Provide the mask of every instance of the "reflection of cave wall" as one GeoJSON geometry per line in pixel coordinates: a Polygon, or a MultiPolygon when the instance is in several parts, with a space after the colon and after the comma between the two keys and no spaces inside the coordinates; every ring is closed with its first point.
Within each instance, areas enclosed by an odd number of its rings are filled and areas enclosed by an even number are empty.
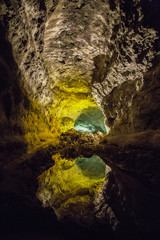
{"type": "Polygon", "coordinates": [[[94,211],[93,213],[94,206],[93,202],[99,190],[102,186],[104,181],[106,164],[98,157],[94,156],[90,158],[85,158],[71,159],[73,160],[62,158],[58,153],[52,157],[55,162],[54,166],[40,175],[38,179],[39,183],[39,187],[37,192],[37,196],[43,204],[44,207],[52,207],[56,214],[59,220],[66,219],[77,222],[79,224],[85,226],[91,226],[94,222],[94,211]]]}

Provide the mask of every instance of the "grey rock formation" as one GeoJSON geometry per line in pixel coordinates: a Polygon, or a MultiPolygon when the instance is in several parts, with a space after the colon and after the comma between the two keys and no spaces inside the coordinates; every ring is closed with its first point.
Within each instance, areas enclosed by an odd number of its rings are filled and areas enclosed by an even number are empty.
{"type": "MultiPolygon", "coordinates": [[[[149,104],[155,105],[153,97],[149,100],[152,89],[157,87],[158,81],[157,76],[154,77],[154,81],[149,81],[147,73],[152,75],[152,74],[157,72],[157,67],[154,68],[155,64],[153,61],[159,64],[159,34],[154,22],[156,17],[158,22],[158,16],[153,14],[154,21],[150,20],[150,25],[146,22],[147,16],[143,14],[145,13],[146,15],[152,5],[148,0],[145,4],[143,1],[131,1],[127,2],[123,1],[109,1],[114,5],[110,5],[110,14],[114,14],[108,18],[108,25],[111,29],[111,33],[107,39],[109,41],[107,54],[99,55],[94,58],[95,68],[93,71],[92,88],[93,95],[102,108],[106,117],[106,125],[112,129],[116,129],[119,131],[126,131],[131,132],[140,131],[152,127],[143,122],[145,117],[149,117],[149,113],[152,109],[147,109],[149,104]],[[143,106],[136,106],[140,103],[139,99],[146,94],[147,103],[143,103],[143,106]],[[143,118],[143,120],[140,124],[140,119],[135,118],[143,118]],[[148,86],[148,81],[150,82],[148,86]]],[[[153,6],[155,5],[159,7],[155,1],[153,1],[153,6]]]]}
{"type": "Polygon", "coordinates": [[[107,28],[107,18],[108,4],[102,1],[92,1],[88,0],[86,1],[82,0],[72,1],[65,0],[63,1],[58,1],[57,5],[53,13],[48,19],[46,26],[44,38],[44,57],[51,69],[49,70],[52,72],[58,68],[64,71],[66,71],[74,66],[74,70],[81,70],[85,73],[91,73],[93,66],[93,57],[106,51],[107,45],[105,32],[107,28]]]}

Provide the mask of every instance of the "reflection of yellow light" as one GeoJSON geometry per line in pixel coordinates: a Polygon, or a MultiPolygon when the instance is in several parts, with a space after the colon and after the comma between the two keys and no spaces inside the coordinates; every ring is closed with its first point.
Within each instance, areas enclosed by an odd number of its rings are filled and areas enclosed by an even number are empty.
{"type": "Polygon", "coordinates": [[[65,216],[69,216],[75,219],[79,220],[79,218],[83,218],[87,221],[92,221],[93,215],[94,217],[93,210],[93,201],[97,193],[102,186],[104,179],[89,178],[82,173],[81,169],[77,166],[73,160],[71,161],[61,158],[59,154],[55,154],[53,158],[55,162],[55,166],[46,171],[38,178],[39,182],[39,187],[37,193],[38,198],[41,200],[44,206],[51,206],[54,210],[59,219],[63,218],[65,216]]]}

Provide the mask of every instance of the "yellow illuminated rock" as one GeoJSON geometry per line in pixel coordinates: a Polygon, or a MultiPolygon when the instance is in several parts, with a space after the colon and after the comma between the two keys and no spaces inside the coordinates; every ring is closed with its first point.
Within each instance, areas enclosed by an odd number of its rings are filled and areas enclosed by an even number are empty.
{"type": "Polygon", "coordinates": [[[71,128],[74,127],[74,122],[76,119],[81,113],[85,108],[98,106],[93,97],[91,94],[90,84],[91,78],[91,76],[83,73],[82,71],[77,71],[73,70],[69,72],[65,70],[64,72],[60,74],[55,71],[51,73],[50,74],[51,82],[52,82],[50,87],[51,87],[54,97],[54,102],[52,106],[52,112],[54,112],[56,117],[59,119],[62,124],[62,128],[64,132],[71,128]],[[65,120],[67,120],[68,119],[67,123],[65,120]]]}
{"type": "Polygon", "coordinates": [[[59,140],[58,139],[61,133],[66,131],[74,127],[75,119],[81,114],[83,110],[89,107],[98,107],[97,103],[96,103],[91,94],[90,85],[90,76],[80,71],[75,71],[69,72],[65,71],[64,73],[58,75],[54,71],[50,76],[51,80],[50,87],[53,94],[53,99],[51,99],[51,103],[48,103],[48,105],[44,106],[39,103],[38,104],[38,100],[31,100],[31,105],[24,115],[23,120],[25,132],[25,136],[27,141],[29,145],[29,149],[33,150],[42,146],[50,143],[57,144],[59,140]]]}
{"type": "Polygon", "coordinates": [[[24,127],[25,133],[25,137],[28,143],[28,151],[33,151],[42,146],[47,145],[50,143],[54,145],[58,144],[58,138],[60,134],[61,130],[60,129],[60,124],[57,119],[52,117],[52,126],[55,126],[51,128],[50,127],[46,118],[45,119],[44,113],[39,105],[34,101],[32,101],[30,106],[28,110],[26,110],[25,114],[22,119],[24,127]]]}

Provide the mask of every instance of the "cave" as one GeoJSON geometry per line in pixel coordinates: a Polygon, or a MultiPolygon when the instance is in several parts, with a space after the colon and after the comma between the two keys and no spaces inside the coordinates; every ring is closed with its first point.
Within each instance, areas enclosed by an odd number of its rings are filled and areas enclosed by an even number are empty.
{"type": "Polygon", "coordinates": [[[51,240],[97,240],[101,239],[116,240],[160,240],[160,99],[160,0],[23,0],[0,0],[0,239],[5,240],[34,239],[51,240]]]}

